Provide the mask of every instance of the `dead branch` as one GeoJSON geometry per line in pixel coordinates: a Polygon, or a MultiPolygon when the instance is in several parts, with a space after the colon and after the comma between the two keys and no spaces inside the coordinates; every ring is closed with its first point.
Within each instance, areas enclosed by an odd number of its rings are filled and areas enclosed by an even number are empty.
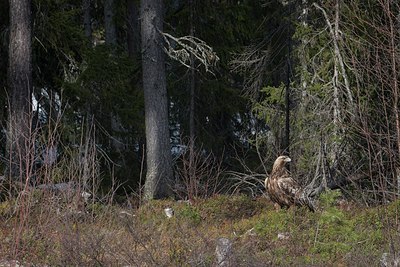
{"type": "Polygon", "coordinates": [[[222,186],[222,178],[221,174],[223,173],[222,160],[221,158],[217,158],[212,152],[204,152],[202,145],[196,148],[187,146],[187,148],[180,156],[177,161],[177,179],[174,190],[178,196],[179,196],[183,199],[188,198],[192,200],[201,197],[209,197],[218,193],[222,186]]]}
{"type": "Polygon", "coordinates": [[[270,51],[265,49],[261,50],[259,44],[245,47],[244,51],[241,53],[237,53],[233,54],[233,60],[229,62],[229,66],[233,72],[241,74],[246,74],[244,83],[243,88],[243,92],[247,95],[255,97],[258,93],[263,84],[264,75],[270,54],[270,51]]]}
{"type": "MultiPolygon", "coordinates": [[[[338,62],[340,67],[342,76],[345,84],[345,87],[349,102],[350,106],[352,110],[352,115],[354,115],[354,104],[353,97],[351,92],[350,85],[347,75],[342,54],[339,47],[338,40],[338,31],[336,23],[335,26],[335,30],[333,27],[325,10],[320,6],[316,3],[312,4],[323,13],[325,19],[333,42],[334,48],[334,52],[335,58],[338,62]]],[[[336,18],[337,22],[338,18],[336,18]]]]}
{"type": "Polygon", "coordinates": [[[169,57],[176,60],[189,69],[192,69],[191,65],[193,58],[197,59],[200,65],[204,66],[205,70],[210,73],[214,74],[211,68],[216,66],[219,60],[219,58],[213,50],[213,48],[208,45],[202,40],[196,37],[192,36],[175,37],[165,32],[161,32],[166,44],[164,50],[169,57]]]}
{"type": "Polygon", "coordinates": [[[264,180],[268,177],[264,174],[252,173],[243,173],[232,171],[226,173],[231,177],[229,178],[233,183],[230,189],[231,192],[234,193],[246,191],[250,191],[251,195],[254,196],[258,195],[259,193],[260,188],[264,189],[264,180]]]}

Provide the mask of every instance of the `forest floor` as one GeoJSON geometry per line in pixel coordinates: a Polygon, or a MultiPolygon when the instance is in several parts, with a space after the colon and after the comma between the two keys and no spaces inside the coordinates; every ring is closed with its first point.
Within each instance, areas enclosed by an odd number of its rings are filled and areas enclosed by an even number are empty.
{"type": "Polygon", "coordinates": [[[46,196],[42,193],[32,193],[29,198],[23,196],[0,203],[0,266],[9,266],[13,264],[20,266],[217,266],[216,246],[223,240],[228,244],[226,249],[229,265],[220,266],[377,266],[395,261],[400,244],[399,229],[399,219],[400,201],[383,206],[366,208],[344,201],[337,201],[338,193],[332,192],[321,197],[318,211],[314,213],[302,208],[293,208],[286,210],[276,210],[271,202],[265,197],[253,199],[243,195],[226,196],[222,195],[190,202],[167,200],[152,201],[137,208],[128,208],[122,205],[106,205],[97,203],[87,204],[84,208],[66,202],[60,198],[46,196]],[[173,210],[173,215],[169,218],[165,212],[166,207],[173,210]]]}

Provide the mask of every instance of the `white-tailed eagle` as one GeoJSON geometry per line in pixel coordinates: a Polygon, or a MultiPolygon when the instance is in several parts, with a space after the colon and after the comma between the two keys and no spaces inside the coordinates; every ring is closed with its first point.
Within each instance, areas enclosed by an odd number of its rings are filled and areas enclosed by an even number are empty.
{"type": "Polygon", "coordinates": [[[306,192],[300,186],[291,176],[285,165],[292,160],[287,156],[280,156],[275,160],[270,177],[266,178],[265,182],[265,186],[268,193],[272,201],[278,204],[282,207],[289,207],[294,205],[299,206],[307,206],[311,211],[315,211],[315,207],[312,201],[308,196],[306,192]]]}

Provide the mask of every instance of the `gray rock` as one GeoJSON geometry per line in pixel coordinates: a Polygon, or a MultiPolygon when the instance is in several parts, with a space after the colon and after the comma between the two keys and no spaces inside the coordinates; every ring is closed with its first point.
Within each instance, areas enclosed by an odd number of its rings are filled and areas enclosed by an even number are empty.
{"type": "Polygon", "coordinates": [[[235,266],[233,265],[232,248],[232,242],[227,238],[218,238],[216,243],[216,252],[217,266],[220,267],[235,266]]]}
{"type": "Polygon", "coordinates": [[[400,265],[400,258],[399,256],[388,253],[383,253],[380,260],[380,266],[383,267],[399,267],[400,265]]]}

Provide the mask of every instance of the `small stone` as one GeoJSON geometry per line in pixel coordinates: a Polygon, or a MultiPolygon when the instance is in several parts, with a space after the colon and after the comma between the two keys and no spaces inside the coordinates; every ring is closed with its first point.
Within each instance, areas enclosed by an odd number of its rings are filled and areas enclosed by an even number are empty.
{"type": "Polygon", "coordinates": [[[288,240],[290,238],[289,233],[285,232],[286,233],[278,233],[278,240],[288,240]]]}
{"type": "Polygon", "coordinates": [[[165,208],[164,211],[167,217],[169,218],[173,217],[174,213],[173,209],[169,207],[167,208],[165,208]]]}
{"type": "Polygon", "coordinates": [[[81,194],[81,195],[86,203],[88,202],[90,197],[91,197],[91,194],[87,192],[83,191],[81,194]]]}

